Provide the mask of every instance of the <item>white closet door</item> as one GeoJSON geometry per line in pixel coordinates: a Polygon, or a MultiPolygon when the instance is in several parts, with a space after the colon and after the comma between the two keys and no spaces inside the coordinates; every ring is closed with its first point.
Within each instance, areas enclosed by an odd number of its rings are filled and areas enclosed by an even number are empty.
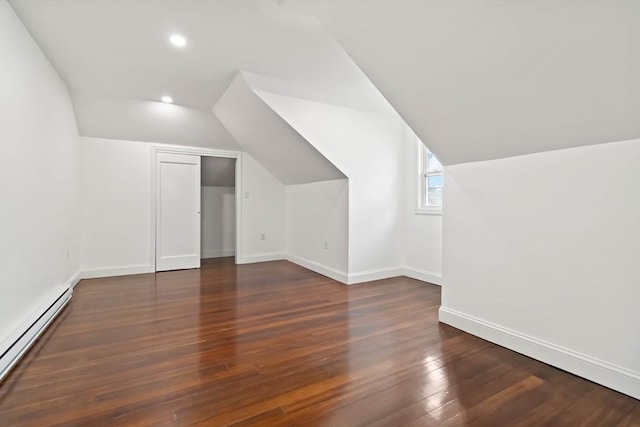
{"type": "Polygon", "coordinates": [[[162,153],[158,153],[156,163],[157,190],[156,203],[156,271],[196,268],[200,268],[200,212],[201,160],[200,156],[162,153]]]}

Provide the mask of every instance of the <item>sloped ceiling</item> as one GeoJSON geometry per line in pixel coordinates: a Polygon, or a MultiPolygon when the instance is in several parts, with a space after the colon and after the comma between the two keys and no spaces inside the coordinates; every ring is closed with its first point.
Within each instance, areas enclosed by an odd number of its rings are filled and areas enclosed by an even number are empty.
{"type": "MultiPolygon", "coordinates": [[[[619,0],[569,1],[421,1],[403,0],[301,1],[285,0],[240,1],[121,1],[11,0],[11,4],[70,88],[81,129],[99,129],[99,133],[115,133],[116,122],[88,123],[89,109],[106,103],[101,98],[156,102],[162,94],[171,94],[177,104],[211,114],[211,124],[206,137],[196,133],[187,139],[201,140],[201,145],[214,146],[227,135],[210,111],[240,69],[286,82],[292,96],[381,114],[400,115],[446,165],[640,137],[640,2],[619,0]],[[182,51],[169,46],[167,39],[171,32],[184,33],[189,45],[182,51]]],[[[163,117],[156,115],[139,122],[140,128],[163,117]]],[[[124,140],[133,130],[125,127],[118,130],[124,140]]]]}
{"type": "Polygon", "coordinates": [[[254,93],[244,74],[240,72],[212,110],[244,150],[249,153],[284,184],[297,184],[346,178],[340,171],[282,119],[254,93]]]}
{"type": "Polygon", "coordinates": [[[631,139],[640,137],[640,1],[368,1],[364,0],[307,2],[286,1],[286,5],[317,17],[368,76],[425,144],[432,148],[445,164],[491,159],[576,146],[631,139]]]}
{"type": "Polygon", "coordinates": [[[12,6],[72,91],[83,91],[117,97],[151,101],[158,101],[163,94],[170,94],[176,104],[209,111],[229,85],[238,69],[284,80],[312,90],[313,96],[361,109],[382,112],[393,112],[389,105],[351,60],[315,19],[282,6],[282,0],[239,1],[235,0],[197,1],[100,0],[82,1],[53,0],[11,0],[12,6]],[[188,39],[185,49],[176,49],[167,42],[171,33],[181,33],[188,39]]]}
{"type": "Polygon", "coordinates": [[[232,150],[239,150],[240,148],[234,139],[219,121],[210,111],[173,104],[109,96],[83,91],[74,91],[72,97],[79,133],[83,136],[140,141],[232,150]]]}

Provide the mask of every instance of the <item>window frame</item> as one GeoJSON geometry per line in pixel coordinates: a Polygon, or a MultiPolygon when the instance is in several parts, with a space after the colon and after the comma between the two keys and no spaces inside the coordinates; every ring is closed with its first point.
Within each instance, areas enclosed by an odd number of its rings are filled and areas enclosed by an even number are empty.
{"type": "MultiPolygon", "coordinates": [[[[428,165],[428,155],[430,151],[421,141],[418,141],[419,148],[418,165],[418,192],[416,214],[429,215],[442,215],[442,206],[428,205],[427,194],[427,182],[429,176],[442,176],[444,181],[444,169],[437,171],[430,171],[428,165]]],[[[444,183],[443,185],[443,193],[444,191],[444,183]]]]}

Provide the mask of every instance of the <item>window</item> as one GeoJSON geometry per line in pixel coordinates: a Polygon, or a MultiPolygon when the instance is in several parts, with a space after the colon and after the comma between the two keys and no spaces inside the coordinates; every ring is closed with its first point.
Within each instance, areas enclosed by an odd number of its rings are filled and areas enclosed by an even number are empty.
{"type": "Polygon", "coordinates": [[[420,142],[421,151],[420,168],[420,193],[418,213],[441,214],[442,210],[443,192],[443,167],[433,153],[420,142]]]}

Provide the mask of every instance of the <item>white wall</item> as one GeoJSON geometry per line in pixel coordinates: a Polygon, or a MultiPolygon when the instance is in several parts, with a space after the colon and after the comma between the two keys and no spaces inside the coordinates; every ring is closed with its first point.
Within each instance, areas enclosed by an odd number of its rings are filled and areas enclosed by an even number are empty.
{"type": "Polygon", "coordinates": [[[348,179],[337,180],[286,186],[287,205],[286,224],[286,251],[289,259],[336,279],[346,281],[348,274],[348,236],[349,232],[348,215],[348,179]]]}
{"type": "Polygon", "coordinates": [[[81,188],[81,217],[82,236],[81,268],[92,275],[117,274],[133,274],[153,270],[151,255],[151,153],[149,144],[139,142],[82,137],[81,188]]]}
{"type": "Polygon", "coordinates": [[[243,157],[242,184],[243,189],[242,200],[242,241],[236,261],[241,263],[265,261],[284,258],[285,244],[285,231],[286,197],[285,186],[248,154],[244,152],[243,157]],[[265,240],[260,238],[264,232],[265,240]]]}
{"type": "Polygon", "coordinates": [[[444,221],[444,281],[441,320],[610,387],[640,398],[640,236],[640,139],[447,167],[444,221]]]}
{"type": "Polygon", "coordinates": [[[2,120],[0,135],[0,354],[72,283],[78,268],[77,218],[78,204],[78,167],[79,149],[78,134],[70,98],[65,85],[5,0],[0,0],[0,113],[2,120]]]}
{"type": "MultiPolygon", "coordinates": [[[[420,182],[422,173],[419,169],[419,160],[421,155],[420,142],[415,134],[407,127],[405,143],[404,188],[403,237],[403,262],[406,275],[421,280],[440,285],[444,285],[442,278],[442,215],[417,213],[419,202],[420,182]]],[[[447,191],[445,183],[445,198],[447,191]]]]}
{"type": "Polygon", "coordinates": [[[73,91],[72,98],[78,121],[78,128],[81,136],[172,144],[232,150],[240,150],[235,141],[211,111],[185,107],[180,105],[113,97],[80,91],[73,91]]]}
{"type": "Polygon", "coordinates": [[[299,133],[349,178],[349,282],[354,283],[398,275],[402,262],[402,219],[404,195],[404,125],[395,118],[266,92],[256,91],[258,95],[299,133]]]}
{"type": "Polygon", "coordinates": [[[201,189],[201,258],[209,258],[235,255],[236,237],[236,210],[235,187],[203,186],[201,189]]]}
{"type": "MultiPolygon", "coordinates": [[[[82,190],[82,256],[81,261],[84,277],[131,274],[153,271],[152,258],[151,195],[151,145],[141,142],[82,137],[82,166],[81,170],[82,190]]],[[[238,262],[251,262],[269,259],[280,259],[284,258],[285,226],[285,186],[245,153],[243,164],[242,182],[250,197],[243,200],[243,241],[238,253],[238,262]],[[261,233],[265,233],[265,240],[261,240],[261,233]]]]}

